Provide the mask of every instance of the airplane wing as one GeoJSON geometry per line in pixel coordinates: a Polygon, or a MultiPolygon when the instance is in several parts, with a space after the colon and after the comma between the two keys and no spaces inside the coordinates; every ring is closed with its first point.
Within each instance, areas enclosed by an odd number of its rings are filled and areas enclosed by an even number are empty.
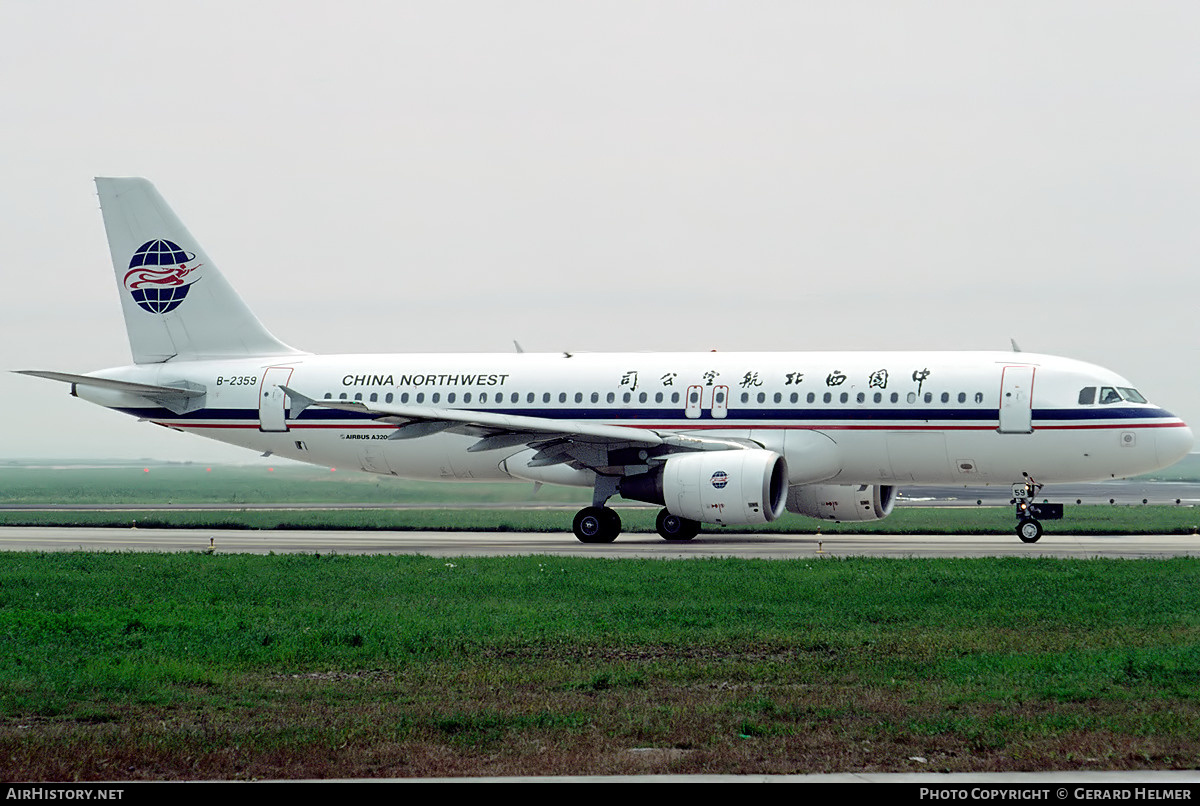
{"type": "Polygon", "coordinates": [[[472,452],[527,446],[538,450],[530,466],[572,463],[580,467],[611,472],[617,467],[632,464],[645,464],[649,458],[682,451],[733,450],[762,447],[750,440],[722,439],[659,432],[655,430],[577,420],[564,420],[461,409],[400,405],[348,400],[313,399],[286,386],[280,386],[291,400],[293,418],[310,405],[373,415],[376,419],[397,426],[388,439],[417,438],[445,431],[478,436],[479,440],[467,449],[472,452]],[[637,459],[627,462],[619,455],[627,449],[637,459]]]}

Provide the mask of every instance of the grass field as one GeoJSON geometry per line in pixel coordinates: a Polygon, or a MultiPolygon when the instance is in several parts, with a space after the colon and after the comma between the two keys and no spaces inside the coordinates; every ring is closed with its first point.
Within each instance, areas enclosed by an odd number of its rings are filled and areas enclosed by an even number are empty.
{"type": "MultiPolygon", "coordinates": [[[[1200,560],[710,560],[666,561],[536,557],[450,560],[408,556],[0,553],[0,776],[5,780],[210,779],[672,773],[793,773],[869,771],[1196,769],[1200,760],[1200,560]]],[[[525,484],[466,487],[501,508],[268,512],[236,512],[238,503],[286,501],[455,503],[463,486],[406,484],[325,470],[173,467],[0,471],[4,503],[230,503],[228,511],[58,513],[53,516],[196,526],[567,530],[572,510],[513,509],[511,502],[555,503],[525,484]]],[[[1008,509],[910,507],[876,524],[834,525],[790,516],[770,526],[794,531],[1011,532],[1008,509]]],[[[1187,507],[1075,507],[1054,530],[1195,532],[1195,510],[1187,507]]],[[[626,509],[621,514],[630,530],[652,530],[654,510],[626,509]]],[[[45,518],[45,514],[8,512],[7,518],[45,518]]],[[[579,491],[556,491],[568,505],[579,491]]]]}
{"type": "Polygon", "coordinates": [[[732,773],[1195,768],[1200,762],[1200,612],[1196,582],[1200,560],[1142,561],[965,560],[665,561],[527,558],[446,560],[421,557],[136,555],[0,553],[0,774],[6,780],[269,778],[685,772],[732,773]]]}

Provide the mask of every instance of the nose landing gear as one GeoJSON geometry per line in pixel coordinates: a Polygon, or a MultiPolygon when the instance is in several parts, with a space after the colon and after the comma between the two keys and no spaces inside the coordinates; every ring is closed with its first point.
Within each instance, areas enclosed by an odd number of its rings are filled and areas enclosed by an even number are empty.
{"type": "Polygon", "coordinates": [[[1035,503],[1033,499],[1043,486],[1035,481],[1028,473],[1022,473],[1026,481],[1013,485],[1013,499],[1009,502],[1015,505],[1017,522],[1016,533],[1022,542],[1029,543],[1037,542],[1044,533],[1040,520],[1062,519],[1063,515],[1063,504],[1035,503]]]}

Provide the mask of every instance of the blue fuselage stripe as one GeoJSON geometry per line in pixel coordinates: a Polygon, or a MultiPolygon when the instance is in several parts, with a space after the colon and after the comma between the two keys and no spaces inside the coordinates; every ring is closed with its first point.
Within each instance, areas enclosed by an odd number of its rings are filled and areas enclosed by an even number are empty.
{"type": "MultiPolygon", "coordinates": [[[[699,420],[743,423],[791,421],[810,427],[822,424],[936,422],[985,425],[999,422],[998,409],[914,408],[735,408],[729,410],[724,418],[714,417],[710,409],[701,410],[699,417],[689,418],[678,408],[539,408],[535,407],[465,408],[455,410],[562,420],[600,421],[639,420],[673,423],[682,428],[699,420]]],[[[1128,421],[1173,418],[1172,414],[1158,408],[1098,407],[1071,409],[1033,409],[1032,418],[1036,423],[1118,420],[1128,421]]],[[[213,425],[223,421],[258,421],[259,413],[257,409],[208,408],[177,416],[164,408],[120,408],[123,413],[154,421],[168,421],[182,425],[191,422],[213,425]]],[[[378,419],[378,414],[309,408],[289,421],[301,424],[357,424],[378,419]]]]}

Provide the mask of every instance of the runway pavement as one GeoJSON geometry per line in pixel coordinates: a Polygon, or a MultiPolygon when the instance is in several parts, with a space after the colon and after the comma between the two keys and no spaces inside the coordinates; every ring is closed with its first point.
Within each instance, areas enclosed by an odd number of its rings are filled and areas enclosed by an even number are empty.
{"type": "Polygon", "coordinates": [[[611,544],[581,544],[570,533],[413,532],[381,531],[161,529],[56,527],[0,527],[0,551],[124,551],[254,553],[416,554],[447,557],[541,555],[680,559],[702,557],[734,557],[768,559],[814,559],[857,556],[892,557],[1054,557],[1159,558],[1200,555],[1200,535],[1135,536],[1077,536],[1048,533],[1036,544],[1023,544],[1013,535],[943,535],[863,536],[704,534],[687,543],[670,543],[652,534],[624,534],[611,544]]]}

